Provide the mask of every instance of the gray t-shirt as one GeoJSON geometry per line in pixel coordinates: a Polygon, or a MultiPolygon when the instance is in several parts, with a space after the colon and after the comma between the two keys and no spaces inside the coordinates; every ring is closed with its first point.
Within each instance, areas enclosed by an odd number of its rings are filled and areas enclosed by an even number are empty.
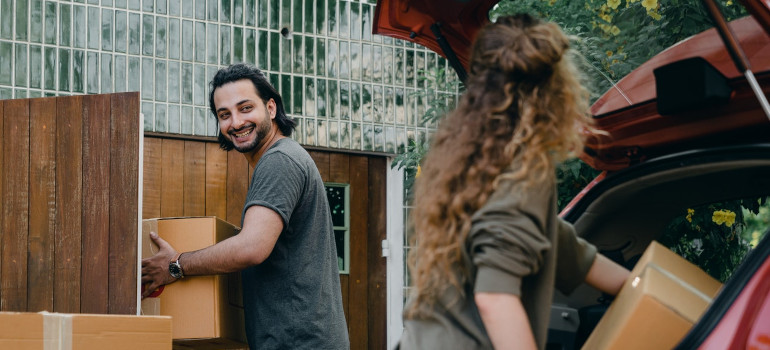
{"type": "Polygon", "coordinates": [[[254,170],[243,213],[251,206],[258,205],[272,209],[282,217],[284,227],[270,256],[261,264],[247,268],[242,273],[247,338],[252,349],[349,349],[349,341],[342,303],[335,242],[331,216],[322,179],[311,157],[298,143],[288,137],[278,141],[261,157],[254,170]]]}

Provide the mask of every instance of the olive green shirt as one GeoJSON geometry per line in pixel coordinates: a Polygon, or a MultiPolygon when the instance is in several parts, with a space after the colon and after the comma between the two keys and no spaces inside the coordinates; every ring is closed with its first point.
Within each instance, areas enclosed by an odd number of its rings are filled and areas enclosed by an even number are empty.
{"type": "Polygon", "coordinates": [[[474,292],[509,293],[520,297],[526,311],[538,348],[545,349],[551,302],[553,297],[554,287],[567,294],[583,282],[595,258],[596,247],[577,237],[572,226],[558,217],[555,184],[553,178],[545,182],[514,191],[512,180],[503,180],[485,205],[472,216],[472,225],[464,252],[464,264],[471,273],[462,293],[453,286],[448,287],[436,304],[423,309],[427,315],[418,319],[405,319],[405,328],[400,343],[400,349],[491,349],[492,345],[474,301],[474,292]]]}

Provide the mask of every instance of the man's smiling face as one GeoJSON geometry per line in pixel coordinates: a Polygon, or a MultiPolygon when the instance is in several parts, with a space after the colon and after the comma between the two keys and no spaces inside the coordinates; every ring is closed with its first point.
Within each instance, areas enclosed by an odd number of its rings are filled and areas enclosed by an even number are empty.
{"type": "Polygon", "coordinates": [[[232,143],[235,149],[242,153],[252,153],[259,149],[274,126],[272,121],[275,117],[276,107],[275,101],[271,99],[264,103],[250,79],[243,79],[222,85],[214,91],[214,103],[221,134],[232,143]]]}

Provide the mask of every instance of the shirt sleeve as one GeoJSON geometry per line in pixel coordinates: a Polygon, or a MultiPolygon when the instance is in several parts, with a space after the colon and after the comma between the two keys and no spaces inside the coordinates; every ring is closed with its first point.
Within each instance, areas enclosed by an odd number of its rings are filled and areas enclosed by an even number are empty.
{"type": "Polygon", "coordinates": [[[596,257],[597,251],[596,247],[581,238],[577,236],[573,226],[569,223],[558,217],[558,238],[557,249],[556,286],[562,293],[569,294],[578,286],[583,283],[596,257]]]}
{"type": "Polygon", "coordinates": [[[306,176],[300,165],[290,157],[282,152],[271,152],[264,155],[254,171],[244,207],[244,214],[249,207],[257,205],[271,209],[281,216],[284,226],[288,226],[290,218],[300,199],[305,186],[306,176]]]}
{"type": "Polygon", "coordinates": [[[474,292],[488,292],[521,295],[521,281],[523,277],[538,273],[544,262],[544,256],[551,247],[551,243],[544,234],[546,227],[550,208],[548,203],[555,190],[552,186],[538,184],[522,195],[521,191],[512,191],[513,184],[509,181],[501,181],[497,189],[486,204],[473,215],[469,238],[469,250],[470,258],[476,269],[474,292]]]}

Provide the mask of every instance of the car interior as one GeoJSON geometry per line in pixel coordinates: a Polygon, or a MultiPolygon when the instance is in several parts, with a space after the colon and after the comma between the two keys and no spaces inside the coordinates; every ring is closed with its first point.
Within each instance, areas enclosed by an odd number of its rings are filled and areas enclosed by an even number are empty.
{"type": "MultiPolygon", "coordinates": [[[[588,192],[563,218],[573,223],[579,235],[595,245],[605,255],[630,269],[652,240],[658,240],[672,219],[687,214],[687,209],[710,203],[747,198],[757,198],[770,196],[770,144],[762,143],[687,151],[654,159],[609,175],[588,192]]],[[[553,303],[548,349],[568,349],[580,347],[607,308],[611,298],[584,284],[569,296],[557,292],[553,303]]]]}

